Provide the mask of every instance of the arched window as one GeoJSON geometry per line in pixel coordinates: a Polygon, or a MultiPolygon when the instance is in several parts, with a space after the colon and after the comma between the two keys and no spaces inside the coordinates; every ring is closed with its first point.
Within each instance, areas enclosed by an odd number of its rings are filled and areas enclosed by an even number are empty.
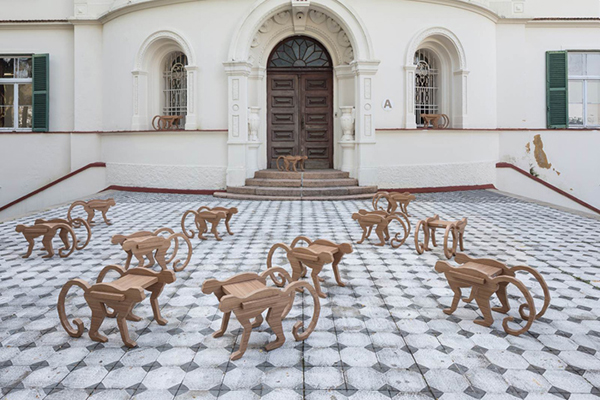
{"type": "Polygon", "coordinates": [[[421,114],[435,114],[439,113],[439,97],[438,90],[439,86],[438,77],[438,63],[435,56],[431,51],[424,49],[420,49],[415,52],[414,63],[416,67],[415,76],[415,113],[417,126],[424,126],[421,114]]]}
{"type": "MultiPolygon", "coordinates": [[[[181,52],[171,52],[166,58],[163,71],[164,89],[163,115],[187,115],[187,72],[185,68],[188,63],[186,55],[181,52]]],[[[182,120],[182,125],[184,124],[182,120]]]]}
{"type": "Polygon", "coordinates": [[[307,37],[291,37],[283,42],[272,52],[268,66],[270,68],[279,68],[318,67],[331,67],[332,64],[327,51],[317,41],[307,37]]]}

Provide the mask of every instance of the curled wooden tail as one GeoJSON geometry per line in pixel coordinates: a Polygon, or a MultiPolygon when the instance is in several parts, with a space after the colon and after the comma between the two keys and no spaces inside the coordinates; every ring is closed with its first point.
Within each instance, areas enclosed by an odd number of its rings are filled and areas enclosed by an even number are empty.
{"type": "Polygon", "coordinates": [[[168,263],[175,258],[177,253],[179,244],[178,243],[178,238],[180,238],[186,242],[188,246],[188,252],[187,257],[184,263],[180,266],[177,265],[181,263],[180,259],[175,260],[173,263],[173,270],[176,272],[182,271],[189,263],[191,259],[192,255],[192,246],[190,241],[186,235],[182,233],[177,233],[168,237],[169,242],[174,239],[175,244],[173,256],[169,259],[168,263]]]}
{"type": "MultiPolygon", "coordinates": [[[[178,251],[179,245],[178,241],[176,239],[173,251],[173,253],[170,258],[166,259],[166,264],[167,264],[171,263],[176,256],[178,251]]],[[[152,232],[157,236],[161,233],[165,232],[169,234],[169,235],[173,235],[174,231],[170,228],[166,227],[164,227],[152,232]]]]}
{"type": "Polygon", "coordinates": [[[263,278],[270,277],[277,285],[278,279],[274,276],[277,275],[282,283],[283,284],[292,282],[290,275],[281,267],[273,267],[269,266],[267,270],[261,273],[260,276],[263,278]]]}
{"type": "Polygon", "coordinates": [[[73,222],[73,219],[71,215],[72,210],[77,206],[82,206],[84,207],[88,204],[85,202],[80,200],[72,203],[69,208],[67,214],[67,219],[69,222],[73,222]]]}
{"type": "Polygon", "coordinates": [[[409,235],[409,231],[406,225],[398,215],[391,215],[390,218],[390,222],[394,220],[398,221],[402,227],[404,232],[404,236],[400,238],[401,232],[396,233],[394,237],[390,240],[390,244],[393,248],[397,248],[401,246],[407,239],[409,235]]]}
{"type": "MultiPolygon", "coordinates": [[[[183,234],[189,238],[194,238],[195,233],[194,230],[186,231],[185,224],[186,218],[189,214],[193,214],[195,216],[195,220],[198,215],[197,211],[192,210],[187,210],[184,214],[181,221],[181,225],[183,234]]],[[[199,236],[203,233],[199,232],[199,236]]]]}
{"type": "Polygon", "coordinates": [[[522,304],[519,309],[521,313],[523,308],[527,308],[529,312],[528,318],[524,318],[526,321],[526,325],[522,328],[518,330],[511,329],[507,324],[515,319],[511,316],[505,317],[502,324],[506,333],[516,336],[521,334],[529,330],[536,317],[535,306],[533,299],[528,289],[524,286],[522,282],[515,278],[510,276],[500,276],[490,281],[490,282],[495,284],[505,282],[514,284],[521,292],[525,298],[527,304],[522,304]]]}
{"type": "Polygon", "coordinates": [[[89,224],[84,220],[80,218],[76,218],[71,221],[73,228],[78,228],[82,226],[85,227],[87,233],[86,240],[83,245],[78,245],[78,242],[75,242],[75,246],[77,250],[81,250],[85,248],[89,243],[91,238],[91,230],[89,224]]]}
{"type": "Polygon", "coordinates": [[[73,322],[77,327],[76,329],[71,326],[68,320],[65,309],[65,300],[69,290],[73,286],[77,286],[84,290],[86,293],[92,288],[87,282],[80,279],[72,279],[65,284],[62,289],[59,295],[57,306],[59,317],[61,324],[69,336],[78,338],[83,334],[84,330],[83,322],[79,318],[75,318],[73,322]]]}
{"type": "Polygon", "coordinates": [[[417,224],[414,235],[415,248],[418,254],[422,254],[428,249],[429,237],[430,233],[426,222],[421,220],[417,224]],[[425,237],[423,243],[419,242],[419,231],[422,226],[423,228],[423,233],[425,237]]]}
{"type": "MultiPolygon", "coordinates": [[[[511,272],[524,271],[532,274],[537,281],[541,287],[544,293],[544,304],[541,309],[539,313],[535,315],[535,319],[542,317],[545,313],[550,303],[550,293],[547,285],[544,279],[541,274],[533,268],[526,266],[517,266],[509,269],[511,272]]],[[[527,304],[521,304],[519,308],[519,313],[522,319],[528,320],[530,316],[530,310],[527,304]],[[524,310],[528,310],[527,312],[524,310]]]]}
{"type": "Polygon", "coordinates": [[[297,289],[301,288],[305,288],[309,291],[312,296],[314,304],[314,309],[312,318],[310,323],[308,327],[301,333],[298,332],[304,327],[304,323],[301,321],[296,322],[293,327],[292,333],[296,341],[306,340],[315,329],[317,324],[320,312],[320,303],[319,298],[313,286],[306,282],[302,281],[298,281],[289,285],[285,290],[286,294],[293,294],[297,289]]]}
{"type": "MultiPolygon", "coordinates": [[[[267,259],[267,268],[268,270],[272,268],[279,269],[283,269],[280,267],[272,267],[272,259],[275,252],[279,247],[286,251],[286,254],[291,251],[290,247],[283,243],[277,243],[272,246],[268,254],[267,259]]],[[[276,278],[274,274],[270,275],[272,279],[276,286],[281,287],[285,286],[285,279],[281,278],[281,279],[276,278]]]]}
{"type": "Polygon", "coordinates": [[[58,252],[60,257],[63,258],[67,257],[72,254],[77,247],[77,238],[75,233],[72,227],[66,224],[59,224],[56,229],[65,229],[71,235],[72,245],[68,247],[64,247],[59,249],[58,252]],[[69,251],[65,253],[65,250],[69,251]]]}

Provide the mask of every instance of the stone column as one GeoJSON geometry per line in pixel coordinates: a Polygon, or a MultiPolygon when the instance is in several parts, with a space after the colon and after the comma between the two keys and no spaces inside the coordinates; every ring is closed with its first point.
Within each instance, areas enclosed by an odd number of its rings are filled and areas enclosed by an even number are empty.
{"type": "Polygon", "coordinates": [[[415,110],[415,106],[414,102],[415,98],[415,81],[416,65],[408,65],[404,67],[405,71],[405,115],[405,129],[417,129],[415,110]]]}
{"type": "Polygon", "coordinates": [[[251,71],[251,64],[245,61],[224,62],[226,74],[228,75],[228,147],[227,186],[242,186],[245,184],[246,174],[247,156],[246,152],[248,139],[248,77],[251,71]]]}
{"type": "Polygon", "coordinates": [[[149,125],[147,111],[148,107],[147,103],[148,101],[147,97],[148,75],[146,71],[134,70],[132,73],[132,108],[133,112],[131,129],[135,131],[148,129],[149,125]]]}
{"type": "Polygon", "coordinates": [[[453,104],[458,105],[454,114],[454,121],[450,120],[450,127],[457,128],[468,128],[468,79],[469,71],[461,69],[454,72],[453,97],[453,104]]]}
{"type": "Polygon", "coordinates": [[[359,181],[360,185],[375,185],[378,179],[377,172],[377,157],[375,145],[376,143],[375,124],[373,110],[373,78],[378,69],[379,61],[353,61],[351,64],[355,77],[355,105],[356,109],[355,116],[356,120],[355,125],[356,153],[354,162],[356,167],[356,176],[359,181]]]}
{"type": "Polygon", "coordinates": [[[258,138],[258,134],[260,126],[260,117],[259,113],[261,109],[260,107],[249,107],[248,112],[248,126],[249,130],[248,135],[247,156],[246,175],[247,178],[252,178],[255,172],[259,170],[258,161],[259,156],[258,152],[261,144],[258,138]]]}
{"type": "Polygon", "coordinates": [[[198,89],[197,91],[197,84],[198,66],[189,65],[185,67],[187,75],[187,112],[186,117],[185,130],[194,130],[198,129],[197,106],[198,103],[197,98],[198,89]]]}

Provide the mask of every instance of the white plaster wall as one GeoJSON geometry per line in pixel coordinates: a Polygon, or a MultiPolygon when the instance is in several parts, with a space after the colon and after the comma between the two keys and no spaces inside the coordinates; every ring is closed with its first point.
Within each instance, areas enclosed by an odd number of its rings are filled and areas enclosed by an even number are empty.
{"type": "Polygon", "coordinates": [[[70,134],[34,134],[0,134],[0,207],[20,197],[37,189],[70,172],[70,134]]]}
{"type": "MultiPolygon", "coordinates": [[[[73,90],[73,28],[71,25],[51,27],[4,26],[0,25],[0,54],[25,54],[48,53],[50,57],[50,85],[49,89],[50,95],[49,118],[51,131],[68,131],[73,129],[73,109],[74,105],[73,90]]],[[[22,3],[18,2],[3,1],[0,7],[0,19],[4,19],[4,7],[6,3],[22,3]]]]}
{"type": "MultiPolygon", "coordinates": [[[[580,27],[557,23],[552,25],[535,23],[525,25],[519,24],[504,24],[498,25],[498,37],[497,41],[498,53],[498,65],[497,69],[498,91],[497,111],[499,128],[524,128],[541,129],[546,128],[546,51],[567,50],[600,50],[600,26],[592,27],[580,22],[580,27]]],[[[482,103],[486,102],[486,97],[482,97],[482,103]]]]}
{"type": "Polygon", "coordinates": [[[594,213],[591,210],[579,204],[541,184],[533,180],[510,168],[498,168],[496,186],[501,191],[535,200],[544,202],[588,213],[594,213]]]}
{"type": "MultiPolygon", "coordinates": [[[[496,128],[495,104],[496,100],[496,48],[495,44],[496,32],[495,23],[482,15],[447,5],[413,1],[398,1],[376,0],[370,1],[352,0],[350,3],[364,22],[372,40],[376,58],[382,60],[374,80],[374,101],[376,124],[377,129],[388,129],[404,127],[405,92],[405,66],[409,43],[422,30],[435,27],[443,27],[454,33],[461,42],[466,54],[468,74],[468,127],[479,128],[496,128]],[[384,111],[382,107],[384,99],[391,99],[395,104],[393,111],[384,111]]],[[[444,110],[450,114],[448,109],[444,110]]]]}
{"type": "Polygon", "coordinates": [[[73,11],[73,0],[38,0],[16,1],[4,0],[1,4],[1,15],[0,19],[5,20],[25,20],[48,19],[65,19],[72,15],[73,11]]]}
{"type": "Polygon", "coordinates": [[[510,131],[500,133],[499,152],[499,161],[513,164],[526,171],[532,167],[541,179],[578,198],[600,209],[600,158],[597,153],[600,148],[600,131],[559,130],[561,131],[510,131]],[[548,162],[552,165],[550,169],[540,168],[534,156],[534,148],[533,139],[539,133],[548,162]],[[530,152],[525,148],[530,142],[530,152]]]}
{"type": "MultiPolygon", "coordinates": [[[[105,51],[103,68],[104,74],[103,109],[105,130],[127,130],[131,128],[132,106],[132,71],[134,67],[136,55],[145,39],[159,30],[172,30],[181,34],[193,49],[197,57],[198,75],[198,84],[196,91],[197,114],[199,119],[198,128],[204,130],[227,129],[227,78],[225,74],[223,64],[227,59],[227,53],[235,25],[249,5],[247,1],[238,0],[222,1],[209,0],[205,1],[177,4],[138,11],[118,17],[106,23],[103,29],[103,47],[105,51]]],[[[162,77],[149,76],[149,88],[152,107],[150,118],[161,112],[158,99],[162,94],[162,77]]]]}
{"type": "Polygon", "coordinates": [[[227,161],[227,132],[212,132],[180,131],[161,133],[150,132],[102,134],[102,158],[107,164],[107,185],[115,185],[160,188],[185,189],[224,189],[227,161]]]}
{"type": "Polygon", "coordinates": [[[552,1],[546,0],[526,0],[525,4],[528,14],[540,17],[569,17],[600,16],[600,3],[596,0],[569,0],[571,1],[559,0],[552,1]]]}
{"type": "Polygon", "coordinates": [[[382,188],[415,188],[495,184],[495,167],[498,157],[499,135],[496,131],[463,131],[401,130],[399,131],[379,131],[376,147],[377,160],[373,162],[378,170],[378,186],[382,188]]]}
{"type": "Polygon", "coordinates": [[[37,194],[7,209],[0,212],[0,221],[11,219],[31,212],[49,208],[53,206],[85,197],[101,191],[106,188],[106,172],[105,168],[99,167],[88,169],[37,194]]]}

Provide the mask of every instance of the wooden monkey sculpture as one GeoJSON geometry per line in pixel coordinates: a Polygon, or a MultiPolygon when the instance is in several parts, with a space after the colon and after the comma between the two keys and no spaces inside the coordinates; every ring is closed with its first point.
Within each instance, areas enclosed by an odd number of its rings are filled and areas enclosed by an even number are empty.
{"type": "MultiPolygon", "coordinates": [[[[332,267],[337,284],[343,287],[346,285],[341,280],[338,265],[344,255],[353,252],[351,244],[347,243],[337,244],[327,240],[321,239],[313,241],[306,237],[302,236],[297,236],[289,246],[283,243],[278,243],[272,246],[268,254],[267,263],[268,268],[272,268],[272,257],[277,249],[281,248],[286,252],[287,258],[292,268],[292,281],[295,282],[306,275],[308,267],[312,269],[311,275],[316,293],[322,298],[328,297],[321,289],[320,282],[325,280],[318,276],[325,264],[332,263],[332,267]],[[303,241],[307,243],[308,247],[296,247],[299,241],[303,241]]],[[[274,282],[279,285],[278,281],[274,282]]]]}
{"type": "Polygon", "coordinates": [[[77,206],[82,206],[84,210],[87,214],[87,221],[90,226],[96,225],[93,220],[95,216],[95,211],[100,211],[104,220],[107,225],[113,224],[107,218],[106,214],[110,207],[116,205],[116,201],[112,198],[104,200],[97,199],[86,201],[76,201],[70,205],[67,215],[67,219],[70,221],[72,220],[71,213],[73,209],[77,206]]]}
{"type": "Polygon", "coordinates": [[[102,270],[95,284],[91,285],[86,281],[79,279],[72,279],[64,285],[59,295],[57,309],[62,326],[71,337],[80,337],[84,331],[83,323],[80,318],[73,319],[76,329],[71,326],[68,320],[65,308],[65,300],[71,286],[77,286],[84,290],[84,297],[91,310],[91,323],[89,331],[90,339],[100,342],[107,342],[107,338],[98,331],[106,317],[116,317],[122,340],[127,347],[135,347],[137,343],[130,338],[126,320],[137,321],[142,319],[132,313],[133,306],[145,299],[145,291],[151,292],[150,302],[155,319],[159,325],[164,325],[168,322],[161,315],[158,302],[158,298],[165,285],[175,281],[175,272],[168,270],[162,270],[158,272],[144,268],[135,268],[127,271],[118,265],[109,265],[102,270]],[[118,273],[121,277],[112,282],[103,282],[104,277],[110,270],[118,273]],[[113,309],[111,313],[107,308],[113,309]]]}
{"type": "Polygon", "coordinates": [[[196,210],[188,210],[183,214],[181,222],[183,232],[189,239],[193,238],[195,234],[194,230],[187,231],[185,225],[186,219],[190,214],[194,216],[194,220],[196,227],[198,230],[198,238],[204,240],[208,239],[203,235],[208,232],[208,227],[207,223],[211,222],[211,229],[210,231],[218,241],[222,240],[217,229],[221,220],[225,220],[225,225],[227,232],[231,235],[235,235],[231,230],[229,223],[233,215],[238,213],[238,209],[234,207],[229,208],[219,207],[210,208],[206,206],[202,206],[196,210]]]}
{"type": "Polygon", "coordinates": [[[436,229],[445,229],[444,238],[444,254],[449,259],[456,254],[457,246],[459,245],[461,251],[464,251],[464,246],[463,242],[464,232],[467,225],[467,217],[459,221],[446,221],[440,220],[438,215],[419,221],[416,228],[414,236],[416,250],[418,254],[423,254],[423,252],[431,250],[429,246],[430,237],[434,247],[437,246],[435,232],[436,229]],[[425,237],[423,243],[419,243],[419,231],[421,226],[425,237]],[[452,247],[449,247],[448,241],[450,233],[452,236],[452,247]]]}
{"type": "Polygon", "coordinates": [[[303,172],[305,168],[305,162],[308,158],[308,156],[295,156],[287,155],[285,156],[279,156],[276,161],[277,169],[280,171],[286,171],[291,172],[292,170],[297,173],[297,166],[303,172]],[[283,160],[283,164],[279,162],[283,160]]]}
{"type": "Polygon", "coordinates": [[[400,212],[406,216],[410,216],[407,210],[407,208],[411,201],[415,201],[416,196],[408,192],[402,193],[398,193],[394,192],[392,193],[381,191],[375,194],[372,201],[372,205],[374,210],[386,210],[389,214],[395,213],[399,206],[400,212]],[[387,200],[387,207],[385,208],[379,207],[379,200],[387,200]]]}
{"type": "Polygon", "coordinates": [[[220,303],[219,309],[224,313],[220,329],[212,334],[216,339],[225,333],[232,311],[244,329],[238,350],[231,355],[230,360],[236,360],[242,357],[246,350],[252,329],[261,325],[263,321],[262,313],[267,310],[266,320],[276,337],[276,340],[266,345],[266,351],[273,350],[282,346],[286,340],[283,332],[282,321],[290,311],[294,301],[296,290],[306,288],[313,297],[314,307],[312,319],[307,329],[300,333],[300,329],[303,329],[303,321],[297,321],[292,330],[295,340],[300,341],[307,339],[314,330],[318,321],[320,310],[320,302],[313,287],[305,281],[292,282],[289,275],[283,268],[273,267],[260,274],[252,273],[245,273],[234,276],[224,281],[209,279],[202,284],[202,292],[206,294],[214,293],[220,303]],[[265,286],[267,276],[282,287],[286,282],[291,282],[283,289],[265,286]],[[279,279],[275,278],[273,274],[279,274],[279,279]]]}
{"type": "Polygon", "coordinates": [[[445,114],[421,114],[421,118],[422,118],[424,123],[423,128],[429,128],[431,125],[435,129],[444,129],[448,128],[449,124],[449,117],[445,114]]]}
{"type": "Polygon", "coordinates": [[[82,219],[76,218],[71,220],[59,219],[45,220],[41,219],[37,219],[32,226],[28,226],[20,224],[16,226],[16,232],[23,234],[29,245],[26,254],[21,257],[28,258],[31,254],[33,250],[35,237],[43,236],[42,241],[43,249],[48,253],[42,258],[50,258],[55,255],[52,243],[53,237],[58,233],[64,247],[58,250],[59,256],[62,258],[67,257],[72,254],[74,250],[80,250],[84,248],[88,245],[91,238],[91,231],[89,225],[82,219]],[[74,229],[83,226],[87,232],[87,236],[86,241],[81,244],[79,243],[74,229]],[[71,235],[72,244],[68,242],[71,235]]]}
{"type": "Polygon", "coordinates": [[[129,267],[133,256],[139,261],[138,267],[151,268],[155,262],[158,263],[162,270],[166,270],[169,263],[173,262],[172,267],[176,272],[183,270],[188,264],[192,255],[192,245],[188,238],[182,233],[175,233],[171,228],[162,228],[153,232],[147,231],[142,231],[129,235],[114,235],[111,240],[112,244],[120,244],[127,255],[127,259],[124,268],[126,271],[129,267]],[[183,264],[179,265],[181,261],[180,259],[173,261],[177,255],[179,248],[179,238],[185,241],[188,246],[187,258],[183,264]],[[166,260],[166,254],[173,240],[174,242],[173,254],[166,260]],[[168,233],[169,237],[158,236],[164,232],[168,233]],[[144,263],[147,258],[148,264],[144,263]]]}
{"type": "Polygon", "coordinates": [[[386,211],[379,210],[375,211],[360,210],[356,213],[352,214],[352,219],[357,220],[364,233],[361,238],[357,243],[362,244],[366,238],[370,236],[374,226],[377,235],[381,243],[374,244],[377,246],[384,246],[386,241],[390,239],[389,226],[393,221],[397,221],[402,227],[404,235],[402,237],[400,232],[396,233],[394,237],[390,241],[390,245],[394,248],[398,248],[405,242],[409,235],[410,229],[410,224],[405,224],[401,218],[396,213],[390,214],[386,211]]]}
{"type": "Polygon", "coordinates": [[[471,288],[471,294],[469,298],[462,300],[468,303],[474,299],[485,319],[473,321],[477,324],[488,327],[493,323],[492,310],[506,315],[510,309],[507,294],[507,286],[511,284],[515,285],[525,297],[526,303],[520,305],[519,310],[520,317],[526,322],[526,326],[516,330],[509,327],[508,323],[515,319],[511,316],[506,317],[502,324],[505,332],[511,335],[519,335],[527,331],[535,320],[543,316],[550,303],[550,293],[543,277],[533,268],[525,266],[508,267],[503,263],[490,259],[473,259],[462,253],[458,253],[454,260],[461,265],[454,267],[447,261],[438,261],[434,267],[437,272],[444,273],[454,294],[450,309],[444,309],[444,313],[451,314],[456,310],[462,294],[461,288],[471,288]],[[533,298],[526,287],[514,274],[519,271],[524,271],[532,274],[544,291],[544,303],[540,312],[536,314],[536,310],[533,298]],[[490,298],[495,292],[502,306],[490,308],[490,298]]]}

